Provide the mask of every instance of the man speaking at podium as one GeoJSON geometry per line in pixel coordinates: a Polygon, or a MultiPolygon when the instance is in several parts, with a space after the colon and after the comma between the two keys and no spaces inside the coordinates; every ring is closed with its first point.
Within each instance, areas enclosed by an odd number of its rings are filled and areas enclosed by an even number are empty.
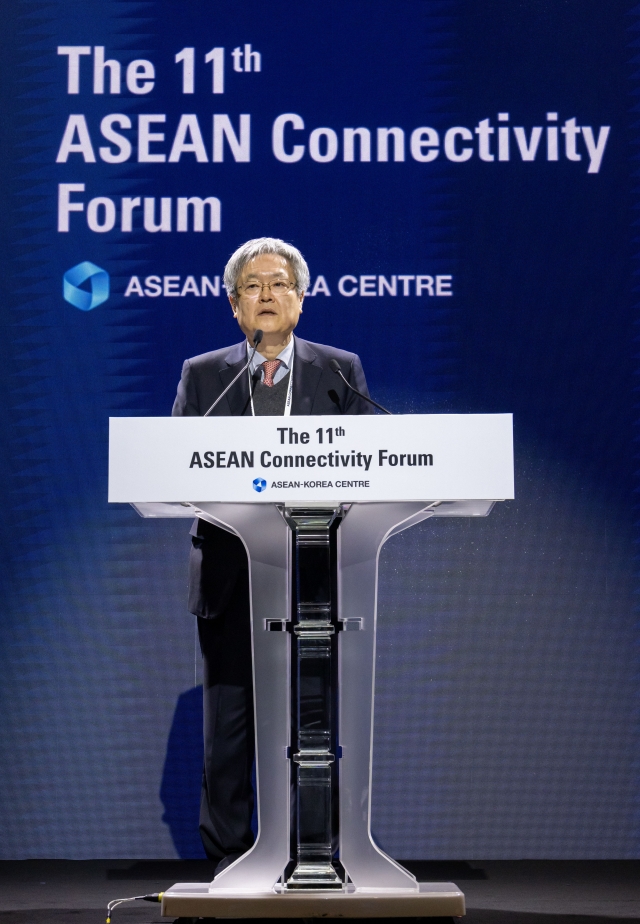
{"type": "MultiPolygon", "coordinates": [[[[263,416],[367,414],[374,408],[351,390],[330,364],[337,360],[345,380],[357,391],[369,396],[360,360],[355,354],[300,339],[292,334],[301,315],[304,296],[309,284],[309,269],[300,251],[279,239],[261,238],[244,243],[231,257],[224,271],[224,282],[232,310],[246,339],[240,343],[185,360],[172,416],[263,416]],[[251,359],[245,374],[234,380],[251,359]]],[[[254,752],[253,702],[248,567],[246,552],[240,539],[204,520],[196,519],[191,529],[189,610],[198,617],[198,630],[204,662],[204,767],[200,814],[200,833],[208,857],[217,863],[218,873],[253,846],[251,820],[253,805],[251,774],[254,752]]]]}

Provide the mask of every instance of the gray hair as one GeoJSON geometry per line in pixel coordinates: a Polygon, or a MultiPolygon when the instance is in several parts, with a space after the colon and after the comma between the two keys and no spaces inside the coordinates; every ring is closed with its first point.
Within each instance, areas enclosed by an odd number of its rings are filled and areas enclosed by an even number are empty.
{"type": "Polygon", "coordinates": [[[237,298],[237,282],[245,265],[256,257],[267,254],[274,254],[285,258],[291,266],[295,277],[296,289],[297,294],[300,295],[308,289],[310,281],[309,269],[303,256],[297,248],[279,239],[264,237],[248,241],[236,250],[228,261],[224,271],[224,284],[228,295],[237,298]]]}

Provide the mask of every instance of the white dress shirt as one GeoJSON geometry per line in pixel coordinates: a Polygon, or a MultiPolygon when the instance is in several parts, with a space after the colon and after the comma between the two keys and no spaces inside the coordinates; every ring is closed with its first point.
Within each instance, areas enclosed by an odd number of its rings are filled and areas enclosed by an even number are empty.
{"type": "MultiPolygon", "coordinates": [[[[290,369],[293,356],[294,344],[294,339],[291,335],[290,343],[277,355],[276,359],[280,360],[281,364],[276,371],[273,380],[275,385],[286,376],[290,369]]],[[[264,378],[264,370],[260,368],[266,360],[257,350],[250,367],[252,377],[259,369],[261,374],[261,382],[264,378]]],[[[247,354],[250,355],[252,349],[247,340],[247,354]]]]}

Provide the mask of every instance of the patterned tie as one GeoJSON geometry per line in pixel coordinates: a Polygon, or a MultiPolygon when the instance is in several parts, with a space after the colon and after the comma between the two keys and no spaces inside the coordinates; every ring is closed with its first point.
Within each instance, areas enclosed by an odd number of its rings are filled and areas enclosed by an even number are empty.
{"type": "Polygon", "coordinates": [[[274,383],[273,378],[278,368],[281,364],[281,360],[274,360],[270,361],[266,361],[262,364],[264,371],[263,384],[268,387],[273,387],[274,383]]]}

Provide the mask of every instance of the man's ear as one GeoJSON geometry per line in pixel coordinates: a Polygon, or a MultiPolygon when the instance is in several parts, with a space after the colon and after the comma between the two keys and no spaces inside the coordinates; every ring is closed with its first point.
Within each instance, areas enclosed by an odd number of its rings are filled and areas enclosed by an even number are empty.
{"type": "Polygon", "coordinates": [[[228,296],[228,298],[230,305],[231,305],[234,318],[237,318],[237,307],[234,300],[232,296],[228,296]]]}

